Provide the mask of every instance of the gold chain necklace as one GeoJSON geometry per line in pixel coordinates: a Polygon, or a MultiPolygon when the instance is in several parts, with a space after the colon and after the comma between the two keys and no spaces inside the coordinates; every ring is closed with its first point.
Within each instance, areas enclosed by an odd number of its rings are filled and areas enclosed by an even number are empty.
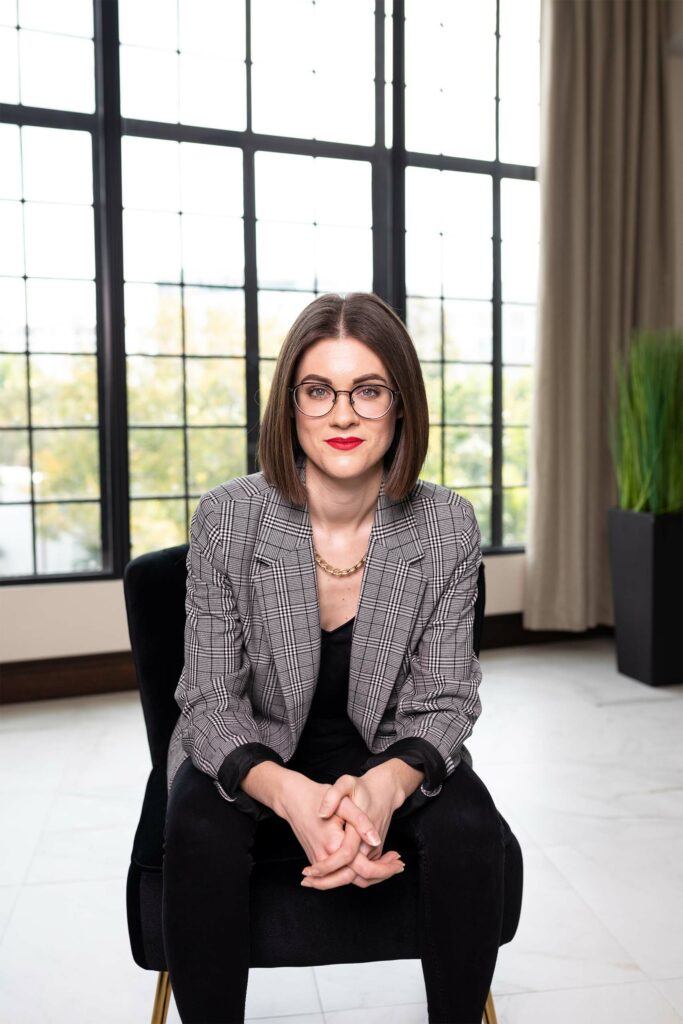
{"type": "Polygon", "coordinates": [[[345,569],[339,569],[332,566],[324,560],[314,547],[314,553],[317,564],[325,571],[335,576],[346,576],[353,573],[365,563],[367,553],[365,553],[359,561],[349,568],[345,569]]]}

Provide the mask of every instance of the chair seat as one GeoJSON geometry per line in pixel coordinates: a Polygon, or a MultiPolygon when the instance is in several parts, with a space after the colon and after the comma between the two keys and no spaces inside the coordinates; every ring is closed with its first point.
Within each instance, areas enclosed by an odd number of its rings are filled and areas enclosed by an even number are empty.
{"type": "MultiPolygon", "coordinates": [[[[328,964],[371,962],[380,960],[420,958],[418,919],[418,876],[415,852],[407,848],[402,851],[407,870],[381,884],[362,889],[352,884],[323,892],[300,886],[301,870],[308,861],[290,827],[279,818],[260,822],[253,852],[254,862],[250,890],[252,967],[313,966],[328,964]]],[[[156,765],[149,774],[127,880],[127,914],[132,953],[136,963],[147,970],[166,970],[161,927],[163,836],[166,806],[166,768],[156,765]]],[[[521,912],[523,868],[521,849],[506,820],[500,816],[505,845],[504,909],[501,945],[514,938],[521,912]]]]}

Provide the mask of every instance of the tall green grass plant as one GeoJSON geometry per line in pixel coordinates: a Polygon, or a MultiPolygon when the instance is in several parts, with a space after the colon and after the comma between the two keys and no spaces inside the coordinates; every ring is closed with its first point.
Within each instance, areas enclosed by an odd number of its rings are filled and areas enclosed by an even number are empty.
{"type": "Polygon", "coordinates": [[[630,346],[625,356],[615,364],[617,383],[616,403],[610,419],[610,442],[617,483],[620,508],[659,514],[683,510],[683,330],[643,330],[632,332],[630,346]]]}

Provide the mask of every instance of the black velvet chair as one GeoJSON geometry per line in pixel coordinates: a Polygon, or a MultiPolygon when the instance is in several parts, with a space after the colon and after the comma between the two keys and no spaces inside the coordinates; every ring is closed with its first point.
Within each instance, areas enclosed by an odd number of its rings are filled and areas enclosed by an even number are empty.
{"type": "MultiPolygon", "coordinates": [[[[183,664],[187,543],[140,556],[127,563],[123,579],[129,630],[152,763],[134,841],[127,881],[127,917],[133,959],[141,968],[159,972],[151,1024],[165,1023],[171,992],[162,938],[162,885],[163,839],[166,805],[166,762],[169,739],[180,711],[173,696],[183,664]]],[[[251,883],[251,967],[305,966],[420,958],[417,918],[417,877],[407,860],[406,869],[390,888],[379,885],[363,889],[349,885],[328,891],[325,900],[312,902],[304,888],[291,885],[291,850],[285,855],[273,845],[264,821],[257,834],[251,883]],[[402,887],[401,900],[395,899],[397,885],[402,887]],[[276,925],[272,909],[277,906],[276,925]]],[[[521,912],[523,867],[520,845],[501,815],[506,841],[504,907],[501,946],[514,938],[521,912]]],[[[475,613],[474,650],[479,655],[485,603],[485,576],[482,562],[475,613]]],[[[495,1010],[490,992],[483,1021],[496,1024],[495,1010]]],[[[301,867],[308,861],[300,850],[301,867]]]]}

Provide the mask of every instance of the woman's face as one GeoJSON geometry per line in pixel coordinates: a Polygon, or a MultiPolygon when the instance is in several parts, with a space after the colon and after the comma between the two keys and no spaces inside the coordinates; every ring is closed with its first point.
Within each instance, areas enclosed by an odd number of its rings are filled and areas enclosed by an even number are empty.
{"type": "MultiPolygon", "coordinates": [[[[364,418],[351,406],[349,394],[340,394],[329,413],[316,417],[305,415],[292,403],[298,440],[308,459],[322,471],[332,477],[348,479],[360,476],[380,463],[393,440],[397,418],[402,415],[400,408],[400,396],[395,396],[393,404],[385,415],[376,419],[364,418]],[[328,441],[335,438],[359,438],[361,443],[346,450],[332,446],[328,441]]],[[[378,355],[362,342],[354,338],[340,338],[321,339],[308,347],[300,358],[293,385],[308,381],[325,383],[335,388],[351,391],[357,384],[384,384],[396,390],[396,385],[378,355]]]]}

